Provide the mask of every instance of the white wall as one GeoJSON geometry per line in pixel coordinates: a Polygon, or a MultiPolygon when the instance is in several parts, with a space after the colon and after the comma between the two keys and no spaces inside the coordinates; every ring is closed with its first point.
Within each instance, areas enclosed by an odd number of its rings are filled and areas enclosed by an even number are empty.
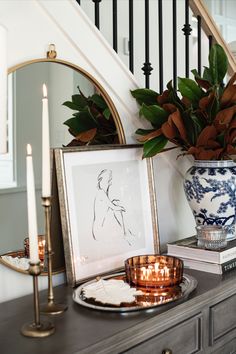
{"type": "MultiPolygon", "coordinates": [[[[44,57],[50,43],[56,43],[58,58],[71,62],[83,68],[92,74],[102,85],[110,95],[119,113],[128,143],[135,142],[134,131],[145,123],[138,118],[138,109],[129,91],[138,87],[135,79],[127,70],[122,62],[110,48],[97,30],[92,26],[75,1],[67,0],[40,0],[36,1],[18,0],[1,0],[0,5],[0,21],[8,30],[8,63],[9,67],[27,60],[44,57]]],[[[192,215],[184,197],[182,186],[184,172],[191,163],[187,158],[176,159],[177,152],[161,153],[155,160],[155,175],[157,194],[159,227],[161,243],[165,245],[167,241],[191,235],[194,231],[194,224],[192,215]]],[[[0,276],[1,280],[0,301],[20,296],[23,288],[25,293],[32,292],[31,281],[27,278],[6,268],[0,265],[0,276]]],[[[16,217],[11,214],[9,218],[16,217]]]]}

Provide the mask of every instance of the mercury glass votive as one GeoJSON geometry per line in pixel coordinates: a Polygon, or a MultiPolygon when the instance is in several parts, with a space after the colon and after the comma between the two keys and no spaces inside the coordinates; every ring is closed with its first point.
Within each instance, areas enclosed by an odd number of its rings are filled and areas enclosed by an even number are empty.
{"type": "Polygon", "coordinates": [[[226,236],[227,238],[227,232],[225,228],[219,225],[200,225],[196,227],[198,244],[198,247],[213,250],[217,250],[226,247],[227,243],[226,236]]]}
{"type": "Polygon", "coordinates": [[[170,256],[150,255],[142,255],[136,256],[130,258],[125,261],[125,267],[126,279],[129,284],[139,289],[144,288],[147,290],[150,288],[159,289],[171,288],[177,286],[182,282],[183,276],[183,261],[175,257],[170,256]]]}
{"type": "MultiPolygon", "coordinates": [[[[45,254],[45,236],[43,235],[39,235],[38,238],[38,248],[39,258],[41,262],[44,262],[45,254]]],[[[30,257],[29,252],[29,239],[28,237],[24,239],[24,243],[25,255],[28,259],[30,257]]]]}

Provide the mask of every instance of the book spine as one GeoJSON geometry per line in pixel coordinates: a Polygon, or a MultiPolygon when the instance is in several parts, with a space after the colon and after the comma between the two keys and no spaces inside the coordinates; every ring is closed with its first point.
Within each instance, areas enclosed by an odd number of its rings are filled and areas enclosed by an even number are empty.
{"type": "Polygon", "coordinates": [[[231,260],[222,264],[221,266],[222,270],[222,274],[223,274],[231,270],[236,269],[236,258],[235,258],[231,260]]]}
{"type": "Polygon", "coordinates": [[[223,264],[236,258],[236,247],[233,247],[221,252],[222,253],[219,253],[220,258],[219,261],[220,264],[223,264]]]}

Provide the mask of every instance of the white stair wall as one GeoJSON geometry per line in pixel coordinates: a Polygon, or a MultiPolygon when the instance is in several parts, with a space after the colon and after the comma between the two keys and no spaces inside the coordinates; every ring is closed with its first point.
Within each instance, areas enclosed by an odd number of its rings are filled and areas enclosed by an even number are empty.
{"type": "MultiPolygon", "coordinates": [[[[135,143],[134,133],[137,128],[145,125],[138,115],[138,108],[129,91],[138,87],[136,80],[99,32],[93,25],[74,0],[19,0],[0,0],[0,23],[8,29],[8,66],[10,67],[25,61],[44,57],[50,43],[55,43],[58,54],[58,58],[75,64],[86,70],[96,78],[110,95],[116,107],[123,125],[127,143],[135,143]]],[[[184,172],[191,163],[187,158],[176,159],[177,151],[162,153],[155,160],[155,174],[157,195],[160,237],[162,245],[171,240],[191,235],[194,231],[194,224],[192,215],[183,195],[182,182],[184,172]]],[[[30,278],[17,273],[0,265],[0,275],[1,283],[0,302],[26,294],[32,291],[32,286],[30,278]]],[[[62,274],[57,283],[65,281],[62,274]]],[[[17,226],[17,213],[13,212],[17,226]]],[[[46,286],[45,281],[42,287],[46,286]]]]}

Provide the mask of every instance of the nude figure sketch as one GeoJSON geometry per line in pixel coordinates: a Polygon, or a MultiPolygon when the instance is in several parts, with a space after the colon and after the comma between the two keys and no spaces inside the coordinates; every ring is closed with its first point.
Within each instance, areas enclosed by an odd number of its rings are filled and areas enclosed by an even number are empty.
{"type": "Polygon", "coordinates": [[[113,232],[113,228],[118,227],[120,235],[130,246],[135,242],[135,236],[129,228],[128,229],[126,218],[126,209],[123,207],[118,199],[110,199],[109,192],[110,188],[112,184],[112,170],[103,169],[99,174],[97,180],[98,181],[97,188],[98,190],[95,197],[94,201],[92,233],[95,240],[99,240],[104,239],[108,232],[113,232]]]}

